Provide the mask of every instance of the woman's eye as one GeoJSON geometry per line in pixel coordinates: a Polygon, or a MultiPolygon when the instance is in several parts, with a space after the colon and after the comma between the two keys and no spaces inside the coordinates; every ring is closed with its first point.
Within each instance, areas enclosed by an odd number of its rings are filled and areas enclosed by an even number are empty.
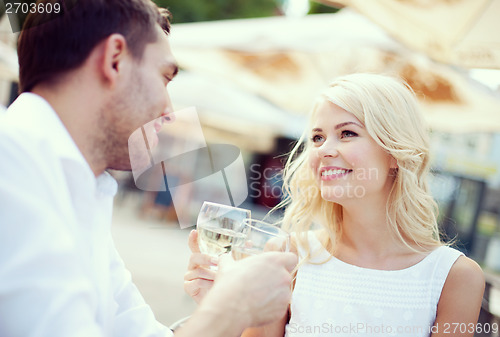
{"type": "Polygon", "coordinates": [[[348,138],[357,136],[357,133],[353,132],[349,130],[343,130],[341,133],[341,138],[348,138]]]}
{"type": "Polygon", "coordinates": [[[320,142],[323,141],[323,136],[319,135],[314,135],[311,137],[311,141],[314,143],[320,142]]]}

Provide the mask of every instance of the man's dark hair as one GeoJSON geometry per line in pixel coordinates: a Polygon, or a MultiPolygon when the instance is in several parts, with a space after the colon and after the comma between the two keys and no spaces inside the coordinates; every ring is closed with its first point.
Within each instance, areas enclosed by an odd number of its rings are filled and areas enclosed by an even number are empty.
{"type": "Polygon", "coordinates": [[[166,9],[160,9],[150,0],[45,0],[37,2],[60,4],[60,13],[34,13],[27,16],[18,40],[19,78],[19,92],[29,92],[39,83],[52,81],[62,74],[78,67],[84,62],[97,44],[114,33],[122,34],[125,38],[129,49],[134,58],[141,59],[146,45],[158,39],[156,28],[158,24],[168,34],[170,30],[169,13],[166,9]]]}

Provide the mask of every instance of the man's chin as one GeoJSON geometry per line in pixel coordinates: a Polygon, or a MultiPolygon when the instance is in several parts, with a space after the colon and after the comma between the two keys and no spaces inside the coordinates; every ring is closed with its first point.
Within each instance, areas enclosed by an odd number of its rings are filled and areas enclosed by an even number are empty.
{"type": "Polygon", "coordinates": [[[136,151],[131,151],[133,152],[128,152],[122,156],[115,158],[112,162],[108,163],[108,169],[119,171],[134,171],[134,175],[137,171],[139,174],[150,168],[152,165],[148,152],[136,151]]]}
{"type": "Polygon", "coordinates": [[[109,164],[108,168],[106,169],[109,169],[117,171],[124,171],[129,172],[133,170],[129,161],[127,161],[125,162],[113,163],[109,164]]]}

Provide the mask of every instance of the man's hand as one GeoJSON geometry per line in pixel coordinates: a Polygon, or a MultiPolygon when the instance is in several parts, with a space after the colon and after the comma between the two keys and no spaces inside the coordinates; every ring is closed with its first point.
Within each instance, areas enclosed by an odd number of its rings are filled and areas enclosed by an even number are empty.
{"type": "Polygon", "coordinates": [[[176,336],[196,336],[202,334],[206,336],[239,336],[246,328],[265,325],[283,318],[287,311],[291,296],[291,285],[292,277],[291,273],[297,264],[297,257],[294,253],[267,252],[237,261],[233,260],[230,254],[223,255],[219,261],[207,255],[200,253],[197,241],[197,233],[194,229],[190,234],[188,242],[192,252],[184,284],[185,291],[200,304],[187,323],[180,330],[176,332],[176,336]],[[210,269],[210,265],[218,265],[217,273],[210,269]]]}
{"type": "Polygon", "coordinates": [[[292,253],[268,252],[249,257],[239,261],[234,261],[230,255],[225,255],[221,257],[215,282],[213,287],[202,303],[203,307],[207,308],[211,311],[220,310],[226,314],[228,318],[241,323],[242,328],[264,325],[282,318],[286,313],[291,296],[291,284],[292,278],[291,273],[297,263],[297,256],[292,253]]]}

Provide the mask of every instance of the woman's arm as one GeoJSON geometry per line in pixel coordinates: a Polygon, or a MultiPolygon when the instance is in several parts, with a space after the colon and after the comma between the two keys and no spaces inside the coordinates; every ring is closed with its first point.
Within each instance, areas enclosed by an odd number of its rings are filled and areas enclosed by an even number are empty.
{"type": "Polygon", "coordinates": [[[451,269],[444,285],[438,305],[436,319],[432,331],[432,337],[456,336],[469,337],[475,336],[474,334],[480,310],[485,286],[485,282],[483,272],[476,262],[464,256],[460,256],[451,269]]]}

